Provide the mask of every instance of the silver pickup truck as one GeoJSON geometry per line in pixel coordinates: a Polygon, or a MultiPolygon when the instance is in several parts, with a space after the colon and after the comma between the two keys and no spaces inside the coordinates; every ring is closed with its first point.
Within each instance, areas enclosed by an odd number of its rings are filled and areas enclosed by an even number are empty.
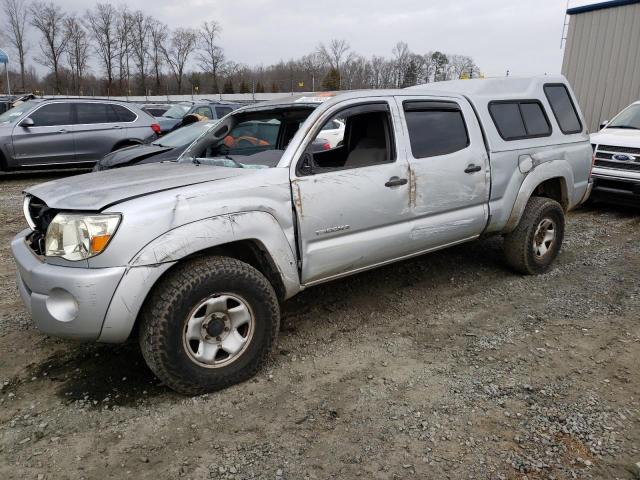
{"type": "Polygon", "coordinates": [[[572,92],[563,76],[520,79],[465,80],[401,90],[362,91],[289,98],[246,107],[230,114],[187,149],[177,162],[158,163],[77,176],[36,186],[27,190],[23,208],[29,227],[12,241],[20,292],[38,328],[47,334],[90,341],[121,342],[136,334],[145,359],[158,377],[173,389],[188,394],[215,390],[247,379],[257,371],[275,341],[279,326],[279,304],[307,287],[488,235],[503,235],[506,261],[521,274],[545,273],[561,249],[567,212],[589,196],[592,149],[572,92]],[[344,125],[342,137],[320,150],[309,147],[337,124],[344,125]]]}

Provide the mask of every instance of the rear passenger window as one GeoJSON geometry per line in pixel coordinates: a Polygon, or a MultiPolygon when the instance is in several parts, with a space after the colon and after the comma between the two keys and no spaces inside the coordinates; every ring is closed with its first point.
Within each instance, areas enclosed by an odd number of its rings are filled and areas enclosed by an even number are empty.
{"type": "Polygon", "coordinates": [[[565,85],[561,84],[548,84],[544,86],[545,94],[550,104],[555,117],[561,129],[564,134],[572,134],[582,132],[582,126],[573,102],[565,85]]]}
{"type": "Polygon", "coordinates": [[[232,112],[232,109],[228,107],[215,107],[217,118],[221,118],[228,114],[228,113],[232,112]]]}
{"type": "Polygon", "coordinates": [[[138,116],[132,112],[132,111],[123,106],[115,104],[110,104],[115,113],[119,122],[134,122],[138,116]]]}
{"type": "Polygon", "coordinates": [[[539,102],[531,100],[525,100],[521,101],[504,101],[490,102],[489,109],[492,118],[501,137],[506,141],[547,136],[551,135],[551,128],[547,117],[542,106],[539,102]]]}
{"type": "Polygon", "coordinates": [[[76,103],[77,123],[81,125],[108,123],[114,121],[110,116],[111,111],[108,104],[92,103],[76,103]]]}
{"type": "Polygon", "coordinates": [[[424,158],[449,154],[466,148],[469,144],[469,139],[462,112],[457,104],[453,102],[428,102],[412,101],[403,103],[413,158],[424,158]]]}

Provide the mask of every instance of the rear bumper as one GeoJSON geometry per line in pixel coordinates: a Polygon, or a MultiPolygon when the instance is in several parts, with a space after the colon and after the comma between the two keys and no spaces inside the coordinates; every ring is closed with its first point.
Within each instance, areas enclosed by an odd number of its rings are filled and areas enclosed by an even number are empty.
{"type": "Polygon", "coordinates": [[[593,199],[633,206],[640,206],[640,174],[637,172],[626,172],[618,170],[599,168],[593,168],[592,176],[594,181],[593,191],[591,195],[593,199]]]}
{"type": "Polygon", "coordinates": [[[17,283],[19,292],[34,321],[35,326],[44,333],[54,336],[92,341],[97,339],[100,334],[105,316],[114,293],[125,272],[125,267],[93,269],[50,265],[44,262],[31,251],[24,239],[31,231],[26,229],[12,240],[11,249],[17,268],[17,283]]]}

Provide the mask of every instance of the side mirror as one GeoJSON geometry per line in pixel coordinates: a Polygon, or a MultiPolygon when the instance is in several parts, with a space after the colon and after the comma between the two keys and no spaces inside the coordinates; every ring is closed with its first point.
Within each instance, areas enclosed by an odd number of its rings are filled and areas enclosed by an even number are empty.
{"type": "Polygon", "coordinates": [[[313,175],[313,155],[306,151],[303,155],[299,170],[302,175],[313,175]]]}
{"type": "Polygon", "coordinates": [[[32,118],[28,117],[26,118],[20,122],[20,126],[26,128],[33,127],[35,124],[32,118]]]}
{"type": "Polygon", "coordinates": [[[608,125],[609,121],[610,120],[605,120],[600,124],[599,128],[602,129],[606,127],[608,125]]]}

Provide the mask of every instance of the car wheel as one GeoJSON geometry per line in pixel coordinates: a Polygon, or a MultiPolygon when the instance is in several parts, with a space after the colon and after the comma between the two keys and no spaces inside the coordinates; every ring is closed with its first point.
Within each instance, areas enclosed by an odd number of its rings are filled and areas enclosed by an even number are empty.
{"type": "Polygon", "coordinates": [[[565,221],[564,212],[561,206],[557,201],[543,197],[532,197],[527,204],[524,212],[515,230],[504,237],[504,248],[507,261],[512,268],[521,273],[530,275],[543,273],[547,271],[559,253],[564,237],[565,221]]]}
{"type": "Polygon", "coordinates": [[[279,306],[275,292],[268,280],[257,270],[246,263],[227,257],[204,257],[181,264],[170,272],[154,289],[146,303],[141,316],[139,341],[143,355],[150,368],[166,385],[180,393],[191,395],[214,391],[243,381],[255,375],[265,360],[277,336],[280,318],[279,306]]]}

